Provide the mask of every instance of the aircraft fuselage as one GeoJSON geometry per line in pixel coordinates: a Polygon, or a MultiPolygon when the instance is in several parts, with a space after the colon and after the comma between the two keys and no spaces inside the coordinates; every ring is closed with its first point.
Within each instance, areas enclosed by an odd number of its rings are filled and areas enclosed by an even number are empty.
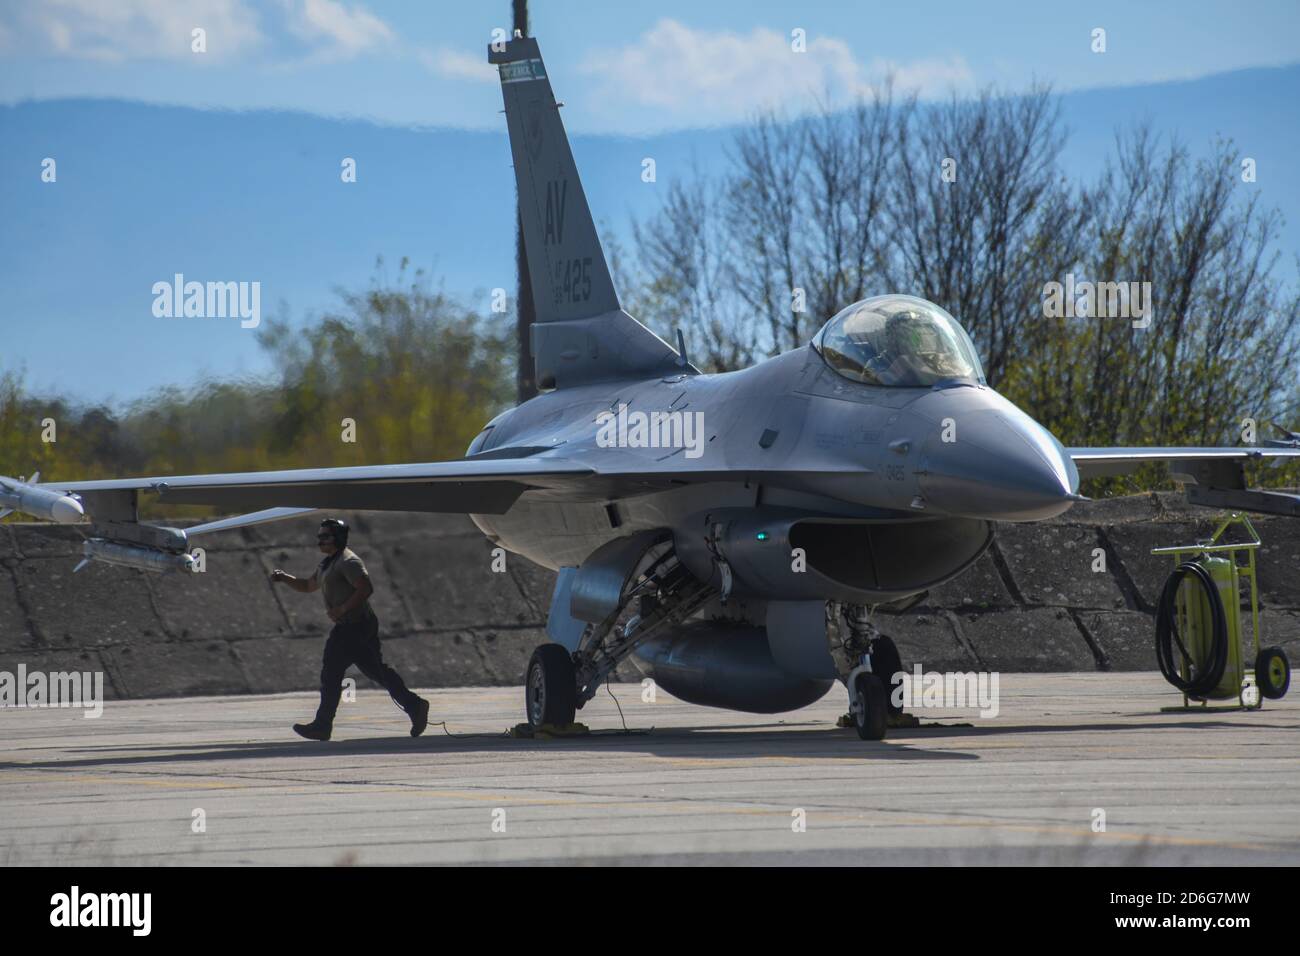
{"type": "MultiPolygon", "coordinates": [[[[550,500],[545,492],[526,492],[505,515],[472,515],[485,534],[506,548],[550,569],[578,565],[605,541],[648,528],[672,528],[685,561],[711,515],[768,514],[874,526],[880,547],[931,535],[933,548],[948,548],[949,555],[914,555],[926,565],[920,577],[865,591],[880,599],[919,591],[963,570],[988,546],[988,522],[1037,520],[1061,513],[1071,505],[1078,477],[1055,438],[990,388],[971,384],[926,388],[881,388],[848,381],[832,370],[814,348],[805,346],[737,372],[586,385],[544,394],[497,417],[470,447],[469,454],[522,446],[554,448],[556,455],[603,471],[669,469],[693,454],[692,468],[719,471],[719,480],[577,502],[550,500]],[[655,436],[626,431],[609,438],[620,419],[635,423],[637,414],[662,423],[671,412],[695,417],[678,447],[650,447],[655,436]],[[907,535],[880,526],[912,525],[907,535]]],[[[823,544],[850,551],[866,542],[844,539],[823,544]]]]}

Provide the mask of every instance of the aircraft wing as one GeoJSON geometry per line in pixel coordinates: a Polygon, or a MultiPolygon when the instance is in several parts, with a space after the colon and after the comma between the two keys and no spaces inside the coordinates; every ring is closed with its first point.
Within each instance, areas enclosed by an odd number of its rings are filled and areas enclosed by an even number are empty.
{"type": "MultiPolygon", "coordinates": [[[[156,495],[160,504],[205,504],[231,511],[259,511],[244,524],[275,520],[303,511],[325,509],[372,510],[504,514],[523,493],[531,491],[553,498],[575,500],[645,493],[678,484],[728,480],[750,480],[797,488],[808,478],[855,477],[858,471],[844,477],[784,468],[778,472],[694,468],[680,462],[610,463],[609,469],[558,457],[535,455],[540,449],[518,449],[518,457],[488,456],[440,462],[41,483],[22,487],[39,490],[34,497],[78,496],[93,518],[132,522],[139,493],[156,495]]],[[[1124,474],[1152,462],[1166,462],[1176,478],[1210,487],[1240,488],[1241,465],[1250,460],[1300,459],[1300,446],[1279,447],[1110,447],[1066,449],[1083,478],[1124,474]]],[[[23,508],[17,509],[49,519],[48,509],[23,508]]],[[[80,520],[80,515],[67,511],[64,520],[80,520]]]]}
{"type": "Polygon", "coordinates": [[[1230,464],[1256,460],[1289,459],[1300,458],[1300,447],[1248,447],[1236,448],[1214,447],[1078,447],[1065,449],[1078,468],[1081,479],[1130,473],[1146,463],[1167,462],[1173,472],[1178,473],[1181,468],[1194,469],[1199,465],[1218,463],[1230,464]]]}
{"type": "MultiPolygon", "coordinates": [[[[234,512],[260,508],[254,513],[211,525],[214,530],[283,519],[308,511],[328,509],[504,514],[524,492],[530,492],[554,500],[599,500],[638,495],[686,484],[720,481],[750,481],[801,490],[809,480],[858,479],[863,469],[848,464],[838,473],[792,467],[756,470],[697,467],[678,461],[614,461],[587,464],[564,458],[535,456],[536,449],[501,449],[485,457],[430,463],[337,467],[314,469],[40,483],[33,486],[52,499],[76,494],[92,518],[135,520],[125,515],[140,494],[156,495],[160,504],[202,504],[234,512]]],[[[69,512],[67,520],[80,520],[82,515],[69,512]]],[[[50,519],[50,514],[28,511],[50,519]]]]}
{"type": "MultiPolygon", "coordinates": [[[[137,505],[140,494],[153,494],[161,504],[207,505],[242,514],[191,529],[192,534],[281,520],[321,509],[503,514],[525,493],[560,500],[600,500],[642,494],[683,484],[716,481],[752,481],[798,490],[861,478],[861,468],[853,467],[842,473],[787,468],[772,470],[697,468],[683,462],[614,460],[600,466],[548,455],[543,448],[500,449],[482,456],[443,462],[355,466],[256,472],[33,483],[0,478],[0,507],[59,522],[83,520],[83,511],[108,538],[124,537],[154,547],[171,545],[163,532],[138,524],[137,505]]],[[[1145,463],[1166,462],[1175,479],[1189,483],[1189,500],[1210,506],[1300,515],[1300,496],[1245,490],[1243,465],[1246,461],[1300,459],[1300,447],[1289,443],[1281,447],[1220,448],[1206,447],[1067,448],[1083,478],[1130,473],[1145,463]]]]}
{"type": "Polygon", "coordinates": [[[231,509],[277,509],[284,518],[294,509],[349,509],[498,514],[506,512],[522,493],[533,488],[547,488],[592,475],[591,468],[561,459],[508,459],[490,458],[427,463],[356,466],[311,469],[43,483],[36,488],[80,496],[92,517],[103,511],[119,512],[141,492],[155,494],[162,504],[202,504],[231,509]]]}
{"type": "Polygon", "coordinates": [[[132,530],[122,526],[138,524],[137,508],[141,495],[151,495],[162,505],[208,505],[235,515],[189,529],[190,535],[286,519],[317,510],[373,510],[455,513],[505,514],[524,493],[555,501],[600,501],[640,495],[692,483],[745,481],[801,490],[836,482],[858,482],[863,469],[847,463],[840,471],[813,470],[792,466],[769,469],[721,469],[691,462],[621,456],[582,461],[551,456],[552,447],[501,448],[476,457],[442,462],[356,466],[273,471],[31,483],[0,477],[0,504],[35,517],[61,522],[81,522],[87,517],[112,537],[132,530]]]}
{"type": "Polygon", "coordinates": [[[525,493],[566,501],[594,501],[643,494],[688,483],[746,480],[771,482],[798,489],[811,478],[857,481],[862,470],[852,467],[830,474],[793,468],[770,471],[719,470],[659,461],[602,461],[602,468],[548,455],[552,447],[501,448],[477,457],[441,462],[57,482],[30,482],[0,477],[0,507],[60,523],[92,522],[81,567],[94,560],[149,571],[170,571],[194,568],[189,541],[196,535],[293,518],[326,509],[503,514],[525,493]],[[141,494],[153,495],[161,505],[200,504],[241,513],[183,529],[139,522],[138,505],[141,494]]]}
{"type": "Polygon", "coordinates": [[[1167,463],[1171,477],[1184,484],[1189,503],[1213,508],[1293,516],[1300,516],[1300,495],[1277,491],[1251,490],[1246,487],[1245,464],[1252,461],[1300,460],[1300,444],[1288,441],[1271,446],[1231,448],[1215,447],[1151,447],[1071,448],[1065,449],[1075,463],[1081,478],[1118,475],[1132,472],[1144,464],[1162,462],[1167,463]]]}

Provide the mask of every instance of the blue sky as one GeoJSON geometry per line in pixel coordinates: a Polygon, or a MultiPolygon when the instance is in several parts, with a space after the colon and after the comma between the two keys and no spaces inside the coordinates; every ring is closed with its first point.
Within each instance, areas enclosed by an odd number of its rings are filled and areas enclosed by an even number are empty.
{"type": "MultiPolygon", "coordinates": [[[[161,319],[151,313],[153,283],[181,273],[194,280],[260,281],[264,316],[300,320],[332,305],[336,287],[365,288],[381,255],[391,266],[405,256],[470,305],[486,310],[486,289],[513,288],[513,186],[497,79],[484,62],[492,28],[507,26],[508,2],[339,3],[334,0],[0,0],[0,371],[23,370],[31,388],[97,401],[129,400],[159,386],[268,370],[254,334],[230,323],[161,319]],[[346,188],[339,183],[339,156],[358,156],[359,181],[346,188]],[[58,156],[58,184],[40,181],[40,162],[58,156]],[[207,29],[207,53],[190,52],[193,27],[207,29]]],[[[1071,137],[1062,162],[1067,174],[1087,182],[1107,159],[1114,129],[1145,119],[1198,150],[1222,133],[1259,161],[1258,193],[1290,220],[1279,245],[1284,274],[1293,282],[1300,248],[1300,187],[1292,170],[1300,148],[1300,2],[1009,3],[581,3],[574,0],[534,0],[533,31],[541,43],[601,231],[629,246],[630,220],[649,216],[673,179],[721,166],[732,125],[771,104],[796,113],[822,94],[844,103],[890,71],[928,97],[990,85],[1015,93],[1037,78],[1057,87],[1071,137]],[[658,185],[641,182],[641,159],[658,160],[658,185]],[[806,30],[808,53],[791,52],[790,31],[806,30]],[[1106,53],[1091,52],[1091,32],[1106,29],[1106,53]]]]}
{"type": "MultiPolygon", "coordinates": [[[[847,99],[889,70],[930,96],[992,83],[1015,90],[1038,78],[1064,90],[1156,82],[1300,61],[1300,4],[1292,0],[1043,3],[1036,0],[955,0],[921,3],[656,0],[647,4],[533,0],[533,23],[575,132],[638,133],[733,122],[768,104],[800,109],[817,93],[847,99]],[[806,31],[808,53],[796,57],[788,47],[794,29],[806,31]],[[1091,31],[1106,30],[1106,53],[1093,53],[1091,31]]],[[[0,102],[75,96],[105,96],[201,107],[290,109],[400,123],[494,129],[500,96],[483,51],[494,27],[508,27],[509,2],[352,2],[348,0],[0,0],[0,102]],[[207,53],[193,54],[189,37],[195,25],[207,30],[207,53]]]]}

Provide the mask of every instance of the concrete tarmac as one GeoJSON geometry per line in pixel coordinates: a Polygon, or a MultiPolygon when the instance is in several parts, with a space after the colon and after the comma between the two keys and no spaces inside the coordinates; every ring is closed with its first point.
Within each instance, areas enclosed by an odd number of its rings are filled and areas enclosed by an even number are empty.
{"type": "Polygon", "coordinates": [[[1182,700],[1157,674],[1091,674],[1002,674],[999,716],[981,719],[974,710],[916,710],[922,727],[892,730],[885,742],[869,743],[834,725],[846,702],[838,685],[820,703],[784,716],[747,715],[686,705],[659,691],[655,702],[643,702],[639,684],[612,685],[631,733],[625,735],[615,702],[604,690],[578,715],[595,733],[569,739],[513,740],[502,733],[522,717],[522,688],[481,688],[423,691],[455,737],[432,725],[422,739],[409,738],[406,719],[382,691],[362,688],[342,709],[330,743],[304,742],[288,729],[314,712],[313,694],[108,702],[98,720],[74,710],[0,709],[0,860],[7,864],[180,865],[562,863],[919,864],[1300,864],[1300,700],[1268,701],[1260,712],[1161,713],[1182,700]]]}

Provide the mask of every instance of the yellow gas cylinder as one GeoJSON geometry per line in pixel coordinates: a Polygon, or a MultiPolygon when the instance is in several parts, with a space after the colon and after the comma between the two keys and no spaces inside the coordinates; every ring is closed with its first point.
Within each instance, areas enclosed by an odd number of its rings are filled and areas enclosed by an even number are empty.
{"type": "MultiPolygon", "coordinates": [[[[1196,561],[1208,572],[1218,591],[1224,612],[1228,645],[1225,667],[1221,681],[1206,698],[1217,699],[1237,697],[1240,691],[1243,674],[1242,670],[1240,604],[1234,562],[1225,558],[1203,555],[1196,561]]],[[[1214,609],[1204,589],[1197,580],[1190,577],[1184,579],[1181,591],[1187,623],[1184,639],[1189,653],[1194,661],[1202,662],[1210,660],[1215,630],[1214,609]]]]}

